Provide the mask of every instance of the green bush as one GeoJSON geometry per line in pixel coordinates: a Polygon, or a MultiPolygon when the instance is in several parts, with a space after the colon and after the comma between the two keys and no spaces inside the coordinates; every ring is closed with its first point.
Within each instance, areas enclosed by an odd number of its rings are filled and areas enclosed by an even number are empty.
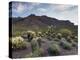
{"type": "Polygon", "coordinates": [[[69,35],[66,39],[69,43],[72,43],[73,40],[72,39],[69,35]]]}
{"type": "Polygon", "coordinates": [[[64,40],[62,40],[61,39],[60,44],[62,47],[63,48],[69,50],[72,48],[72,45],[68,42],[64,40]]]}
{"type": "Polygon", "coordinates": [[[21,34],[21,32],[19,31],[14,31],[16,32],[12,32],[12,36],[17,37],[15,36],[20,36],[21,34]]]}
{"type": "Polygon", "coordinates": [[[24,40],[22,37],[15,37],[13,38],[12,38],[11,42],[13,50],[14,49],[23,49],[28,47],[29,45],[30,44],[25,41],[24,40]]]}
{"type": "Polygon", "coordinates": [[[35,34],[39,37],[41,37],[42,36],[42,32],[38,32],[35,34]]]}
{"type": "Polygon", "coordinates": [[[32,52],[36,51],[35,50],[39,48],[37,40],[32,40],[31,43],[32,52]]]}
{"type": "Polygon", "coordinates": [[[76,35],[75,38],[73,40],[78,43],[78,37],[76,35]]]}
{"type": "Polygon", "coordinates": [[[48,28],[46,32],[44,33],[48,36],[51,36],[52,37],[54,32],[54,28],[52,24],[51,26],[48,26],[48,28]]]}
{"type": "Polygon", "coordinates": [[[45,49],[39,48],[37,49],[32,53],[31,53],[25,57],[41,57],[45,55],[44,50],[45,49]]]}
{"type": "Polygon", "coordinates": [[[55,54],[55,56],[60,54],[60,49],[59,45],[55,44],[53,44],[49,46],[48,51],[49,55],[54,56],[55,54]]]}
{"type": "Polygon", "coordinates": [[[78,47],[78,44],[76,42],[72,42],[72,46],[74,47],[78,47]]]}
{"type": "Polygon", "coordinates": [[[36,57],[43,56],[44,56],[44,49],[40,48],[36,49],[33,53],[35,57],[38,56],[36,57]]]}
{"type": "Polygon", "coordinates": [[[27,37],[29,42],[31,42],[32,39],[36,37],[36,33],[33,31],[27,31],[27,37]]]}
{"type": "Polygon", "coordinates": [[[54,38],[53,41],[60,41],[60,39],[56,38],[54,38]]]}
{"type": "Polygon", "coordinates": [[[41,47],[42,39],[39,37],[37,40],[39,47],[41,47]]]}
{"type": "Polygon", "coordinates": [[[61,33],[57,33],[56,37],[59,39],[63,38],[62,37],[62,34],[61,33]]]}
{"type": "Polygon", "coordinates": [[[53,32],[51,37],[55,38],[56,36],[55,32],[54,34],[53,32]]]}
{"type": "Polygon", "coordinates": [[[59,31],[62,35],[63,37],[67,38],[67,36],[69,36],[73,33],[68,29],[60,29],[59,31]]]}
{"type": "Polygon", "coordinates": [[[29,54],[25,56],[25,58],[34,57],[32,52],[30,53],[29,54]]]}
{"type": "Polygon", "coordinates": [[[73,39],[75,39],[75,35],[72,34],[70,37],[73,39]]]}

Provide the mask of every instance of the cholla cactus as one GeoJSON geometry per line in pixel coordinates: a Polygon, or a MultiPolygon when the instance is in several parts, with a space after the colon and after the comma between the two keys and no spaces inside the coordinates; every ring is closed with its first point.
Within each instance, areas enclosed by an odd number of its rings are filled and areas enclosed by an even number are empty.
{"type": "Polygon", "coordinates": [[[57,37],[56,36],[56,33],[52,33],[51,36],[53,38],[57,37]]]}
{"type": "Polygon", "coordinates": [[[39,46],[40,47],[41,47],[41,43],[42,43],[41,37],[37,37],[32,39],[35,41],[37,41],[37,42],[39,46]]]}
{"type": "Polygon", "coordinates": [[[59,39],[61,39],[62,35],[61,33],[57,33],[56,37],[59,39]]]}
{"type": "Polygon", "coordinates": [[[42,40],[40,36],[37,40],[39,47],[41,47],[42,40]]]}
{"type": "Polygon", "coordinates": [[[54,32],[53,25],[49,26],[48,27],[48,31],[49,33],[53,33],[54,32]]]}
{"type": "Polygon", "coordinates": [[[42,32],[38,32],[37,35],[38,37],[42,36],[42,32]]]}
{"type": "Polygon", "coordinates": [[[66,36],[71,36],[72,33],[71,30],[67,29],[60,29],[59,31],[65,39],[66,38],[68,37],[66,36]]]}
{"type": "Polygon", "coordinates": [[[27,31],[27,34],[31,34],[34,38],[36,35],[37,34],[33,31],[27,31]]]}
{"type": "Polygon", "coordinates": [[[78,36],[75,36],[74,41],[78,43],[78,36]]]}
{"type": "Polygon", "coordinates": [[[60,54],[60,46],[56,44],[51,44],[53,45],[50,45],[48,49],[48,53],[51,55],[55,55],[55,56],[60,54]]]}
{"type": "Polygon", "coordinates": [[[67,50],[71,50],[72,46],[72,44],[71,44],[68,42],[67,42],[65,38],[62,38],[60,42],[60,44],[62,47],[63,48],[67,50]]]}
{"type": "Polygon", "coordinates": [[[72,43],[72,39],[69,35],[67,38],[67,41],[71,43],[72,43]]]}
{"type": "Polygon", "coordinates": [[[12,44],[18,44],[18,43],[23,41],[25,40],[21,37],[16,37],[12,38],[12,44]]]}
{"type": "Polygon", "coordinates": [[[27,36],[29,43],[35,36],[36,38],[36,33],[33,31],[27,31],[27,36]]]}
{"type": "Polygon", "coordinates": [[[38,46],[37,39],[35,39],[31,40],[31,42],[32,52],[34,52],[37,48],[38,50],[38,46]]]}
{"type": "Polygon", "coordinates": [[[20,49],[28,47],[26,45],[26,43],[23,38],[19,36],[20,37],[13,37],[11,41],[12,45],[12,48],[15,49],[20,49]]]}
{"type": "Polygon", "coordinates": [[[46,32],[45,33],[46,37],[47,36],[53,37],[54,29],[53,30],[53,25],[49,26],[48,27],[48,28],[46,32]]]}

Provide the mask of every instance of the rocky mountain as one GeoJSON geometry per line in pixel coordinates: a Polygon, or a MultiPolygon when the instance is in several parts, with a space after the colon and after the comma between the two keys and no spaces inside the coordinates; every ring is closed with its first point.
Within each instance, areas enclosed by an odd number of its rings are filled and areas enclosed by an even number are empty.
{"type": "Polygon", "coordinates": [[[71,22],[68,20],[61,20],[54,18],[49,17],[44,15],[42,16],[37,16],[33,14],[32,14],[28,16],[23,18],[20,17],[16,18],[10,18],[10,20],[12,20],[13,27],[15,24],[16,28],[18,26],[19,27],[23,27],[28,28],[26,27],[37,28],[44,28],[48,26],[52,25],[56,28],[68,28],[72,29],[76,28],[77,30],[77,25],[75,25],[71,22]]]}

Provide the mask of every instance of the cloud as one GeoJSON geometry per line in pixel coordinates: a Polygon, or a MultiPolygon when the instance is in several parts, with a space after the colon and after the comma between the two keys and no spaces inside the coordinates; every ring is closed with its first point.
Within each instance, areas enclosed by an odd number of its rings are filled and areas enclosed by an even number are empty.
{"type": "Polygon", "coordinates": [[[67,11],[77,8],[77,6],[73,5],[69,5],[59,4],[55,4],[53,5],[54,4],[50,5],[50,9],[51,7],[54,11],[58,12],[62,13],[60,12],[67,11]]]}
{"type": "Polygon", "coordinates": [[[38,8],[37,11],[41,12],[45,12],[48,11],[44,8],[38,8]]]}
{"type": "Polygon", "coordinates": [[[57,8],[57,10],[63,11],[68,9],[73,6],[67,5],[59,5],[55,8],[57,8]]]}
{"type": "Polygon", "coordinates": [[[19,4],[16,10],[18,11],[16,12],[22,13],[25,9],[25,7],[21,4],[19,2],[19,4]]]}
{"type": "Polygon", "coordinates": [[[75,24],[79,23],[77,22],[78,18],[77,16],[78,12],[78,7],[75,5],[71,5],[57,4],[47,4],[37,3],[23,2],[24,3],[18,2],[14,2],[12,8],[12,15],[15,16],[27,16],[33,13],[34,14],[41,16],[42,15],[46,15],[50,17],[54,17],[59,19],[62,20],[70,20],[70,21],[75,23],[75,24]]]}
{"type": "Polygon", "coordinates": [[[42,3],[31,3],[27,2],[25,5],[25,6],[27,10],[31,10],[36,7],[40,5],[42,3]]]}

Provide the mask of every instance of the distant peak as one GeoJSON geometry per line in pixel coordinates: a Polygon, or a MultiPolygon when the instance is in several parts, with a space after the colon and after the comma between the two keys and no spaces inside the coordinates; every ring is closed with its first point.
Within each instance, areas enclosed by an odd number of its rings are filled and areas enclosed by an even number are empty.
{"type": "Polygon", "coordinates": [[[37,16],[35,14],[31,14],[28,16],[37,16]]]}
{"type": "Polygon", "coordinates": [[[42,15],[42,17],[48,17],[46,15],[42,15]]]}

